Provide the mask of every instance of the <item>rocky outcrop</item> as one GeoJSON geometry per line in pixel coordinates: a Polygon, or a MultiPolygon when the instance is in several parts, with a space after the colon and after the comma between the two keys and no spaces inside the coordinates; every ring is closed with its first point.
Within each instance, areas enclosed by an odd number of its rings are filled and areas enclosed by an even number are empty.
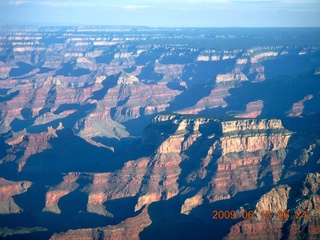
{"type": "MultiPolygon", "coordinates": [[[[283,128],[280,120],[253,120],[232,120],[228,121],[212,118],[205,118],[180,115],[164,114],[154,118],[153,123],[145,131],[141,142],[156,146],[156,154],[149,159],[144,165],[143,176],[138,175],[135,187],[131,189],[131,196],[138,194],[139,198],[136,206],[136,210],[153,202],[168,199],[180,193],[178,188],[183,188],[198,181],[202,181],[202,187],[198,188],[199,194],[187,200],[182,208],[182,213],[189,213],[193,208],[202,203],[201,199],[205,197],[212,201],[229,198],[237,192],[257,188],[265,176],[271,172],[275,183],[279,181],[285,156],[283,149],[285,148],[292,133],[283,128]],[[200,152],[204,157],[193,164],[201,166],[188,174],[184,173],[185,169],[181,167],[181,163],[193,157],[193,149],[199,144],[205,146],[206,152],[200,152]],[[215,173],[208,167],[216,156],[217,167],[215,173]],[[186,179],[181,179],[181,175],[186,175],[186,179]],[[178,181],[182,181],[183,185],[177,185],[178,181]],[[266,167],[264,161],[269,162],[266,167]],[[170,135],[167,131],[173,131],[170,135]]],[[[95,188],[93,183],[92,190],[96,188],[95,194],[103,196],[101,203],[107,200],[112,193],[107,194],[103,187],[95,188]]],[[[121,177],[122,183],[117,180],[112,180],[119,186],[126,182],[126,177],[121,177]]],[[[106,174],[104,182],[112,178],[118,179],[118,177],[106,174]]],[[[134,166],[129,167],[134,170],[136,165],[143,159],[136,161],[134,166]]],[[[127,163],[121,172],[127,172],[127,163]]],[[[124,174],[119,172],[117,176],[121,176],[124,174]]],[[[131,184],[131,180],[125,184],[131,184]]]]}
{"type": "Polygon", "coordinates": [[[231,73],[221,74],[217,75],[216,79],[216,83],[226,82],[233,81],[248,81],[248,78],[244,75],[246,74],[244,74],[240,72],[241,73],[231,73]]]}
{"type": "Polygon", "coordinates": [[[184,66],[183,64],[161,64],[158,62],[156,62],[154,69],[155,72],[159,73],[164,75],[162,80],[166,82],[172,81],[174,79],[180,79],[182,75],[184,66]]]}
{"type": "Polygon", "coordinates": [[[27,134],[23,132],[13,136],[11,139],[8,139],[8,144],[12,146],[7,151],[7,155],[2,161],[4,162],[9,161],[13,161],[15,160],[18,165],[17,172],[21,172],[27,161],[31,156],[42,152],[46,150],[51,148],[49,141],[50,139],[59,137],[56,132],[64,127],[60,125],[55,129],[50,126],[47,129],[47,131],[36,134],[27,134]]]}
{"type": "Polygon", "coordinates": [[[126,74],[121,74],[117,82],[119,83],[114,87],[109,89],[107,94],[102,101],[105,107],[105,111],[109,112],[113,120],[120,122],[124,122],[129,120],[138,118],[144,115],[148,115],[161,112],[165,110],[169,106],[168,102],[170,102],[174,97],[180,93],[179,91],[170,89],[163,83],[159,83],[156,85],[147,85],[143,83],[139,82],[138,78],[134,76],[126,74]]]}
{"type": "Polygon", "coordinates": [[[228,105],[224,99],[230,95],[229,90],[235,87],[234,82],[235,81],[227,81],[222,84],[218,84],[210,91],[209,95],[202,98],[192,107],[184,109],[182,109],[178,111],[177,112],[181,114],[197,114],[202,111],[209,108],[216,108],[220,107],[224,108],[228,105]]]}
{"type": "Polygon", "coordinates": [[[309,95],[305,97],[303,97],[305,98],[293,104],[292,108],[291,110],[287,112],[287,116],[292,117],[302,117],[303,112],[305,105],[304,107],[305,102],[306,102],[312,99],[313,97],[313,95],[309,95]]]}
{"type": "Polygon", "coordinates": [[[256,82],[261,82],[265,80],[266,80],[265,74],[265,70],[264,66],[259,63],[254,63],[252,64],[251,64],[248,75],[249,77],[252,76],[254,77],[253,81],[256,82]]]}
{"type": "Polygon", "coordinates": [[[277,219],[273,220],[265,219],[260,220],[254,219],[249,219],[247,220],[242,222],[232,227],[228,236],[223,239],[227,240],[250,239],[250,240],[257,239],[266,239],[277,240],[281,239],[282,235],[282,227],[285,221],[282,221],[277,219]]]}
{"type": "Polygon", "coordinates": [[[107,210],[103,204],[109,200],[135,196],[139,196],[135,209],[137,211],[144,206],[157,201],[169,199],[179,193],[179,190],[177,182],[180,172],[179,164],[181,163],[181,157],[175,153],[159,153],[149,158],[141,158],[137,160],[127,162],[122,169],[113,173],[92,174],[93,179],[92,183],[86,185],[82,191],[86,192],[88,195],[87,211],[107,216],[112,216],[112,214],[107,210]]]}
{"type": "Polygon", "coordinates": [[[223,150],[223,154],[246,151],[247,152],[254,152],[261,149],[274,150],[272,151],[287,147],[288,142],[290,137],[290,132],[283,135],[277,134],[268,135],[263,133],[261,134],[255,134],[254,136],[251,134],[239,136],[233,135],[228,136],[221,138],[221,146],[223,150]]]}
{"type": "Polygon", "coordinates": [[[139,198],[137,203],[135,207],[135,211],[139,210],[145,205],[162,200],[167,200],[175,196],[179,193],[179,187],[177,182],[181,171],[179,164],[181,163],[182,159],[178,154],[174,152],[164,153],[156,154],[148,164],[149,170],[144,178],[146,179],[141,186],[139,193],[139,198]]]}
{"type": "Polygon", "coordinates": [[[140,80],[136,77],[135,76],[124,73],[119,77],[119,78],[117,82],[118,85],[123,84],[125,85],[130,84],[138,83],[139,81],[140,80]]]}
{"type": "Polygon", "coordinates": [[[248,56],[252,57],[251,58],[251,62],[254,63],[260,61],[260,62],[264,60],[269,59],[273,57],[278,55],[280,50],[282,50],[282,46],[263,46],[259,47],[257,46],[247,50],[247,52],[243,55],[248,56]]]}
{"type": "Polygon", "coordinates": [[[313,173],[306,176],[299,194],[291,193],[292,189],[288,186],[283,185],[275,187],[269,192],[263,195],[257,203],[255,209],[255,216],[251,219],[244,220],[233,226],[225,239],[298,239],[302,239],[307,237],[311,239],[316,239],[320,237],[319,226],[320,217],[319,210],[320,199],[319,192],[319,185],[320,177],[319,173],[313,173]]]}
{"type": "MultiPolygon", "coordinates": [[[[222,51],[212,50],[204,50],[198,55],[196,60],[201,62],[202,61],[206,61],[204,62],[211,61],[222,61],[224,60],[236,58],[238,53],[239,53],[239,50],[234,50],[230,51],[226,50],[222,51]]],[[[219,37],[221,36],[216,36],[219,37]]]]}
{"type": "Polygon", "coordinates": [[[197,195],[191,198],[186,199],[183,205],[182,205],[180,213],[183,214],[184,214],[188,215],[191,211],[191,210],[195,208],[203,203],[203,199],[202,199],[201,195],[197,195]]]}
{"type": "MultiPolygon", "coordinates": [[[[257,188],[264,180],[267,175],[271,173],[274,184],[278,182],[282,173],[283,163],[286,155],[284,150],[286,147],[292,133],[284,129],[280,120],[274,119],[248,119],[226,120],[211,118],[204,118],[185,115],[159,115],[154,120],[154,128],[161,125],[170,123],[175,126],[175,132],[161,142],[157,151],[184,153],[184,159],[193,158],[193,155],[186,155],[188,151],[193,154],[193,147],[201,147],[196,151],[202,151],[202,158],[198,159],[194,164],[200,166],[188,174],[185,180],[186,187],[194,182],[201,181],[203,185],[198,189],[199,195],[208,198],[210,202],[231,197],[239,191],[244,191],[257,188]],[[209,167],[214,160],[216,167],[215,173],[209,167]]],[[[150,132],[154,137],[154,132],[149,131],[146,134],[150,132]]],[[[145,139],[150,139],[146,135],[145,139]]]]}
{"type": "MultiPolygon", "coordinates": [[[[58,115],[55,111],[62,105],[77,104],[82,105],[86,99],[90,97],[93,91],[98,90],[100,86],[98,85],[80,90],[74,89],[83,85],[86,79],[83,77],[79,79],[73,78],[45,76],[37,76],[37,80],[25,80],[25,84],[23,86],[14,81],[10,85],[11,91],[16,91],[18,95],[6,101],[6,105],[2,112],[2,116],[5,116],[6,121],[3,123],[10,127],[11,122],[16,118],[21,120],[25,120],[26,123],[32,119],[32,123],[35,125],[39,125],[48,123],[58,119],[63,119],[76,111],[61,111],[58,115]],[[17,84],[17,87],[12,88],[12,84],[17,84]]],[[[3,126],[3,132],[10,129],[7,127],[3,126]]],[[[18,129],[13,128],[12,130],[18,132],[18,129]]],[[[27,123],[25,127],[30,127],[27,123]]]]}
{"type": "Polygon", "coordinates": [[[0,214],[6,214],[19,213],[24,210],[20,208],[14,201],[13,196],[21,194],[27,191],[27,189],[31,187],[32,183],[28,181],[21,181],[17,182],[13,181],[9,181],[3,178],[0,178],[0,214]]]}
{"type": "Polygon", "coordinates": [[[79,176],[78,174],[69,173],[69,174],[64,177],[64,181],[62,182],[58,185],[54,187],[51,187],[46,194],[45,207],[43,210],[44,211],[57,213],[58,214],[62,212],[59,208],[58,203],[60,198],[68,194],[78,188],[79,184],[76,183],[77,180],[79,176]]]}
{"type": "Polygon", "coordinates": [[[77,135],[86,139],[91,139],[95,137],[100,137],[115,138],[119,139],[124,138],[129,136],[129,134],[125,127],[121,124],[111,119],[109,111],[104,109],[102,104],[99,103],[97,107],[93,112],[89,114],[84,118],[78,120],[74,127],[77,132],[77,135]]]}
{"type": "Polygon", "coordinates": [[[140,189],[142,182],[145,177],[147,169],[148,163],[151,160],[148,158],[142,158],[135,161],[130,161],[126,163],[122,169],[113,173],[92,174],[93,179],[92,183],[88,185],[82,190],[88,194],[88,199],[87,208],[88,212],[96,213],[101,215],[105,215],[112,216],[112,213],[108,212],[103,204],[109,200],[133,196],[137,195],[140,189]]]}
{"type": "Polygon", "coordinates": [[[288,239],[299,239],[308,237],[311,239],[316,239],[320,238],[320,211],[319,213],[320,205],[320,173],[309,173],[303,182],[303,186],[301,190],[301,195],[297,197],[296,203],[298,204],[294,208],[294,216],[296,219],[292,221],[288,228],[288,239]]]}
{"type": "Polygon", "coordinates": [[[90,229],[82,229],[70,230],[65,233],[55,234],[50,238],[51,240],[76,239],[86,240],[99,239],[121,240],[122,239],[139,239],[139,234],[147,227],[152,223],[148,213],[148,208],[144,208],[140,214],[135,217],[129,218],[116,225],[112,225],[105,227],[96,228],[90,229]]]}
{"type": "Polygon", "coordinates": [[[246,105],[246,109],[244,113],[241,113],[234,115],[238,118],[257,118],[261,113],[264,106],[263,101],[261,100],[257,100],[259,101],[254,101],[249,103],[246,105]]]}
{"type": "Polygon", "coordinates": [[[256,205],[256,212],[258,213],[258,218],[262,218],[259,216],[259,212],[260,213],[264,211],[269,211],[275,214],[277,214],[279,211],[283,211],[289,208],[286,206],[288,205],[289,193],[291,189],[289,186],[283,185],[281,185],[274,188],[269,192],[263,195],[260,199],[256,205]]]}
{"type": "Polygon", "coordinates": [[[222,127],[222,133],[236,132],[243,131],[268,130],[271,129],[283,129],[283,127],[281,121],[282,120],[274,119],[269,120],[265,119],[242,119],[244,120],[225,121],[221,123],[222,127]]]}
{"type": "MultiPolygon", "coordinates": [[[[106,216],[113,216],[104,205],[108,200],[137,196],[138,198],[135,208],[136,212],[143,207],[157,201],[166,200],[183,193],[181,189],[192,187],[196,190],[193,196],[186,198],[185,202],[181,208],[182,213],[189,214],[194,207],[202,204],[205,198],[212,202],[231,197],[238,192],[257,188],[263,185],[266,177],[271,174],[273,183],[277,183],[280,179],[286,154],[284,150],[292,133],[284,129],[280,120],[274,119],[237,119],[227,120],[214,118],[174,114],[163,114],[155,117],[152,124],[145,129],[141,142],[145,146],[149,145],[155,149],[153,155],[126,162],[123,168],[114,172],[100,173],[88,173],[88,178],[82,173],[76,174],[70,173],[64,177],[64,181],[54,187],[50,188],[46,194],[46,204],[43,210],[60,213],[58,205],[59,199],[73,191],[78,191],[78,178],[85,178],[86,186],[80,190],[88,194],[87,211],[106,216]],[[193,165],[192,171],[188,168],[182,167],[189,162],[193,165]]],[[[55,137],[55,129],[49,128],[51,135],[55,137]]]]}

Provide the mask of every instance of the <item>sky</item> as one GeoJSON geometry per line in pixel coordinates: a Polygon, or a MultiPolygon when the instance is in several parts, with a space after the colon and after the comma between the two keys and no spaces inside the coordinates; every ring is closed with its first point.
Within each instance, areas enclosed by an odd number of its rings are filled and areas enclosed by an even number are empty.
{"type": "Polygon", "coordinates": [[[0,24],[66,25],[113,25],[136,26],[161,27],[320,27],[320,0],[281,0],[277,1],[273,0],[0,0],[0,24]]]}

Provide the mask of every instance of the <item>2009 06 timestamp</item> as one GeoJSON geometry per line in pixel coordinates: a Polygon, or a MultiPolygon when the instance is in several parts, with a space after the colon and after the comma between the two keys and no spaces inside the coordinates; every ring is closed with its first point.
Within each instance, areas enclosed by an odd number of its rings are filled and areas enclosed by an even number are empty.
{"type": "Polygon", "coordinates": [[[245,210],[240,211],[232,210],[214,210],[213,213],[213,217],[211,217],[215,220],[224,219],[235,219],[239,218],[248,219],[269,219],[269,220],[275,217],[281,220],[289,219],[289,218],[293,216],[294,218],[298,220],[303,218],[307,218],[307,212],[298,210],[290,213],[288,210],[280,210],[276,212],[269,211],[269,210],[265,211],[261,211],[245,210]]]}

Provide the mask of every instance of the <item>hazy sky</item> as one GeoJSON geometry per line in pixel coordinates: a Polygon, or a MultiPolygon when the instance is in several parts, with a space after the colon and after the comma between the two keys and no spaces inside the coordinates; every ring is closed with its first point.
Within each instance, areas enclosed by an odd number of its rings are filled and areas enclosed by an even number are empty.
{"type": "Polygon", "coordinates": [[[320,27],[320,0],[246,0],[0,0],[0,23],[55,25],[132,25],[158,27],[307,27],[320,27]]]}

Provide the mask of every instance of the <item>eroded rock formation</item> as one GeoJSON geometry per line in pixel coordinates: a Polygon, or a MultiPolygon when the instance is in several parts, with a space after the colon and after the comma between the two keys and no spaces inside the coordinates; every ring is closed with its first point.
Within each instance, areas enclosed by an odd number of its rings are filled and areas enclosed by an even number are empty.
{"type": "Polygon", "coordinates": [[[140,214],[135,217],[129,218],[122,222],[116,225],[110,225],[110,226],[91,229],[82,229],[70,230],[67,232],[53,235],[50,239],[52,240],[63,239],[74,239],[74,238],[83,240],[100,239],[110,239],[114,240],[129,239],[139,239],[139,234],[141,231],[152,223],[150,218],[148,214],[148,209],[144,208],[140,214]]]}
{"type": "Polygon", "coordinates": [[[30,188],[32,184],[31,182],[27,181],[21,181],[17,182],[13,181],[9,181],[3,178],[0,178],[0,214],[6,214],[19,213],[24,210],[20,208],[14,201],[13,196],[21,194],[26,192],[28,188],[30,188]]]}
{"type": "Polygon", "coordinates": [[[226,239],[301,239],[305,238],[316,239],[320,237],[320,227],[319,222],[320,218],[319,209],[320,205],[319,185],[320,177],[319,173],[309,173],[304,179],[302,187],[294,190],[287,186],[278,186],[274,188],[269,192],[262,196],[255,206],[255,217],[251,219],[247,219],[240,222],[232,227],[226,239]],[[296,191],[300,190],[298,194],[292,193],[290,194],[291,191],[296,191]],[[266,214],[268,210],[270,214],[266,214]]]}

